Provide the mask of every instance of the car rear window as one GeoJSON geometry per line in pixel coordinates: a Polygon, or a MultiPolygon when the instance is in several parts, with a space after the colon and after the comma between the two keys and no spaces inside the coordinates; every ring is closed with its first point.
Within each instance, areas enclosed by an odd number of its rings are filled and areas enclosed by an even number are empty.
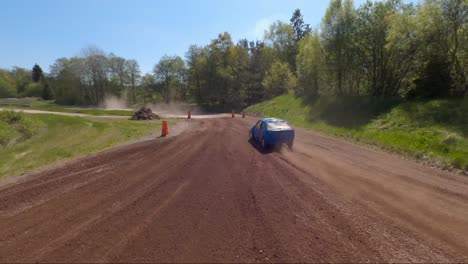
{"type": "Polygon", "coordinates": [[[292,130],[292,129],[286,121],[282,121],[278,120],[279,121],[272,121],[268,122],[268,127],[266,128],[270,131],[277,131],[288,130],[292,130]]]}

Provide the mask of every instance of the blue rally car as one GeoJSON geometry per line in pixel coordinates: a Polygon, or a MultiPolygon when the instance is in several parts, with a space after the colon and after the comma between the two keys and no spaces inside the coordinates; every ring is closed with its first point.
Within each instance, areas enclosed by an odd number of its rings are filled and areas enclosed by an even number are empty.
{"type": "Polygon", "coordinates": [[[291,149],[294,142],[295,134],[294,130],[285,120],[274,118],[263,118],[258,121],[255,126],[251,128],[249,135],[250,140],[260,143],[262,149],[266,149],[271,146],[277,146],[284,143],[288,145],[291,149]]]}

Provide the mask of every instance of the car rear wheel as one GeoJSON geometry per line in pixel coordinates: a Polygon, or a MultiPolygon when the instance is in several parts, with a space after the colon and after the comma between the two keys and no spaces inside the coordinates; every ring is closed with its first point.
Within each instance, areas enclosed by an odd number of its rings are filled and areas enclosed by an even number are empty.
{"type": "Polygon", "coordinates": [[[261,146],[263,150],[266,150],[268,146],[265,142],[265,141],[264,137],[261,141],[261,146]]]}

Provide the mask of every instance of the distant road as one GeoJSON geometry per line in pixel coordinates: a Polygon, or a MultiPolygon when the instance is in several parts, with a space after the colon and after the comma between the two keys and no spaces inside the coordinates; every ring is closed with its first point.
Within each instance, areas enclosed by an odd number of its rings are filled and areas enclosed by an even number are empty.
{"type": "MultiPolygon", "coordinates": [[[[94,115],[78,113],[61,112],[53,111],[38,110],[9,108],[1,108],[0,106],[0,111],[5,110],[3,111],[8,111],[8,110],[17,112],[21,112],[35,114],[51,114],[67,116],[84,117],[92,117],[111,118],[124,119],[128,119],[131,117],[127,116],[103,115],[94,115]]],[[[200,115],[192,115],[192,119],[209,119],[214,118],[231,117],[231,114],[202,114],[200,115]]],[[[183,119],[188,117],[186,115],[163,113],[162,114],[154,112],[164,118],[181,118],[183,119]]],[[[85,109],[83,108],[74,108],[77,109],[85,109]]]]}
{"type": "Polygon", "coordinates": [[[180,135],[128,145],[23,178],[0,188],[0,262],[129,262],[133,263],[154,262],[231,262],[400,262],[468,262],[468,178],[434,170],[389,154],[318,135],[301,129],[296,130],[297,139],[294,151],[285,150],[263,154],[247,141],[248,129],[256,119],[215,118],[187,121],[190,126],[180,135]]]}
{"type": "Polygon", "coordinates": [[[131,117],[127,116],[122,116],[102,115],[93,115],[77,113],[60,112],[52,111],[36,110],[26,109],[6,108],[0,108],[0,111],[11,111],[28,113],[35,114],[50,114],[66,116],[85,117],[92,117],[111,118],[124,119],[128,119],[131,117]]]}

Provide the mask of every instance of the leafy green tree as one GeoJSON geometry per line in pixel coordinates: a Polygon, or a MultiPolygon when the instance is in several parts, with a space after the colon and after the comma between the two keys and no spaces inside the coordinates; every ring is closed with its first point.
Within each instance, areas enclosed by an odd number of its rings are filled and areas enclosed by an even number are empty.
{"type": "Polygon", "coordinates": [[[126,59],[115,55],[116,54],[111,53],[107,58],[110,75],[109,86],[110,89],[113,94],[119,96],[124,92],[126,87],[129,83],[130,75],[126,59]]]}
{"type": "Polygon", "coordinates": [[[42,82],[32,82],[28,84],[26,89],[22,94],[22,96],[27,97],[38,97],[38,98],[42,97],[43,86],[42,82]]]}
{"type": "Polygon", "coordinates": [[[154,68],[154,75],[156,80],[160,85],[160,93],[165,103],[169,103],[173,100],[183,100],[186,91],[185,86],[185,64],[183,60],[178,56],[171,57],[166,55],[161,58],[158,64],[154,68]]]}
{"type": "Polygon", "coordinates": [[[389,95],[396,95],[400,89],[400,85],[411,69],[410,60],[416,54],[415,50],[416,44],[409,36],[412,29],[410,17],[412,11],[409,7],[398,0],[375,2],[368,1],[361,6],[357,11],[357,28],[355,41],[357,45],[357,59],[366,74],[364,77],[365,90],[368,94],[376,96],[389,95]]]}
{"type": "Polygon", "coordinates": [[[444,18],[449,47],[448,61],[449,63],[448,70],[454,83],[454,95],[468,95],[468,87],[467,80],[468,70],[467,65],[463,63],[463,56],[465,56],[465,63],[468,49],[468,45],[466,42],[466,36],[468,33],[468,0],[443,0],[441,4],[442,13],[444,18]]]}
{"type": "Polygon", "coordinates": [[[322,32],[321,36],[323,45],[326,55],[325,59],[329,70],[329,81],[332,86],[333,92],[339,95],[346,95],[355,94],[358,87],[359,74],[355,71],[359,69],[356,64],[356,47],[354,38],[356,31],[356,12],[354,8],[352,0],[332,0],[328,9],[322,22],[322,32]]]}
{"type": "Polygon", "coordinates": [[[31,71],[18,67],[13,67],[13,69],[11,72],[11,74],[15,80],[16,87],[17,93],[18,96],[22,96],[22,95],[25,91],[27,87],[32,80],[31,79],[31,71]]]}
{"type": "Polygon", "coordinates": [[[311,34],[302,39],[299,43],[297,62],[298,88],[295,93],[299,95],[304,95],[312,97],[319,95],[320,90],[324,90],[326,83],[323,76],[325,72],[324,52],[320,42],[320,38],[318,34],[311,34]]]}
{"type": "Polygon", "coordinates": [[[408,93],[407,97],[411,99],[418,98],[430,99],[447,97],[450,95],[450,91],[452,80],[449,71],[449,66],[447,61],[441,57],[439,62],[434,58],[429,61],[424,70],[420,75],[414,82],[416,87],[408,93]]]}
{"type": "Polygon", "coordinates": [[[52,100],[53,98],[53,93],[47,81],[44,81],[42,87],[43,85],[42,95],[43,96],[41,96],[43,100],[52,100]]]}
{"type": "Polygon", "coordinates": [[[84,64],[84,58],[75,57],[73,58],[59,58],[51,65],[49,83],[50,87],[54,92],[55,102],[60,104],[75,105],[91,105],[90,92],[89,88],[84,85],[84,64]]]}
{"type": "Polygon", "coordinates": [[[294,28],[290,25],[280,21],[277,21],[270,26],[269,30],[265,34],[265,43],[275,51],[275,57],[283,61],[288,62],[290,68],[293,69],[295,68],[295,44],[296,46],[294,28]]]}
{"type": "Polygon", "coordinates": [[[16,97],[17,93],[16,92],[16,83],[14,78],[11,73],[5,70],[0,69],[0,98],[3,98],[16,97]]]}
{"type": "Polygon", "coordinates": [[[291,71],[287,63],[282,62],[278,60],[273,63],[270,70],[267,73],[262,83],[265,88],[265,91],[268,98],[271,98],[292,91],[296,88],[297,83],[297,79],[291,71]]]}
{"type": "Polygon", "coordinates": [[[206,48],[199,47],[195,45],[191,45],[186,55],[186,59],[188,70],[187,69],[188,86],[189,92],[193,100],[201,105],[205,105],[208,103],[206,99],[207,90],[207,80],[208,76],[207,69],[207,63],[208,57],[206,48]]]}
{"type": "Polygon", "coordinates": [[[244,103],[247,105],[251,105],[262,101],[265,96],[265,90],[262,84],[262,82],[268,69],[270,69],[273,62],[274,58],[273,50],[269,47],[266,46],[264,42],[260,41],[253,42],[253,41],[249,43],[249,62],[247,72],[248,77],[245,94],[244,103]]]}
{"type": "Polygon", "coordinates": [[[37,83],[37,82],[41,81],[43,77],[44,77],[43,72],[41,68],[38,64],[35,64],[32,69],[32,81],[37,83]]]}
{"type": "Polygon", "coordinates": [[[414,7],[410,4],[398,4],[395,12],[391,14],[389,19],[390,23],[385,48],[386,56],[389,58],[385,61],[385,75],[382,76],[382,89],[372,95],[383,96],[399,96],[405,93],[410,84],[411,79],[414,74],[417,65],[420,64],[417,57],[425,45],[416,34],[417,17],[414,15],[415,11],[414,7]]]}
{"type": "Polygon", "coordinates": [[[131,91],[133,105],[134,104],[136,103],[136,94],[137,86],[141,76],[141,73],[138,62],[135,60],[128,60],[125,65],[126,71],[128,74],[128,78],[131,91]]]}
{"type": "Polygon", "coordinates": [[[161,99],[159,92],[157,83],[153,74],[147,73],[141,77],[141,80],[140,87],[142,95],[143,103],[146,103],[156,101],[160,101],[161,99]]]}

